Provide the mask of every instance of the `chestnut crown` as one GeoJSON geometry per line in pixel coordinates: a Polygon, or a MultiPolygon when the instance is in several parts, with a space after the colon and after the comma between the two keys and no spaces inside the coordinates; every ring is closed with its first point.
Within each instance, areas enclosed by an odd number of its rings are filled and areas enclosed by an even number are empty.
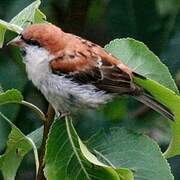
{"type": "Polygon", "coordinates": [[[22,32],[21,36],[21,40],[25,42],[26,44],[33,45],[45,48],[51,53],[56,53],[60,48],[63,42],[63,34],[64,32],[58,27],[54,25],[47,23],[43,23],[41,24],[34,24],[29,26],[22,32]]]}

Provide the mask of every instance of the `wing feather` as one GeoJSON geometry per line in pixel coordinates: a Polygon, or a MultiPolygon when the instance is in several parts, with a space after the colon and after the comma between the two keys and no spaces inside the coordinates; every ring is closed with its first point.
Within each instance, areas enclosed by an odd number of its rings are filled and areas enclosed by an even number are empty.
{"type": "Polygon", "coordinates": [[[70,35],[73,40],[73,43],[67,45],[64,49],[60,51],[58,56],[50,62],[50,66],[53,72],[56,74],[65,76],[75,82],[81,84],[90,84],[95,86],[97,90],[102,90],[108,93],[115,93],[120,95],[124,94],[128,94],[133,95],[137,99],[153,109],[154,109],[163,115],[173,120],[173,116],[172,112],[163,105],[155,100],[152,96],[145,94],[143,89],[134,83],[132,82],[133,76],[137,76],[143,78],[142,76],[135,73],[120,61],[106,52],[99,46],[86,40],[82,39],[79,37],[70,35]]]}
{"type": "MultiPolygon", "coordinates": [[[[107,56],[101,56],[101,52],[99,55],[96,50],[96,49],[94,51],[91,45],[90,44],[83,41],[83,46],[85,46],[86,47],[84,51],[79,51],[81,50],[72,48],[74,49],[69,48],[65,49],[60,52],[60,57],[58,57],[52,60],[50,64],[53,72],[56,74],[63,75],[68,75],[73,81],[78,83],[81,84],[92,84],[98,88],[98,89],[103,90],[107,92],[109,92],[121,94],[130,94],[135,92],[137,95],[137,91],[140,91],[140,88],[135,85],[132,81],[132,79],[128,72],[125,71],[116,65],[110,60],[107,59],[109,58],[103,59],[103,58],[107,56]],[[91,46],[91,50],[89,49],[91,46]]],[[[98,48],[94,46],[93,44],[93,47],[98,48]]],[[[81,46],[78,48],[82,48],[81,46]]]]}

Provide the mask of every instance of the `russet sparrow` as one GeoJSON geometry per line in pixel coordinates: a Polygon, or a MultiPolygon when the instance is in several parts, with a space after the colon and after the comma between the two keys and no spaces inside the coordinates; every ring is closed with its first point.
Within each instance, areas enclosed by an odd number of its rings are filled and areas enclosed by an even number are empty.
{"type": "Polygon", "coordinates": [[[134,97],[141,102],[145,104],[173,121],[174,117],[170,110],[156,100],[150,95],[146,93],[143,88],[133,82],[133,76],[138,76],[141,78],[145,78],[136,73],[131,69],[129,68],[118,59],[104,50],[104,49],[94,43],[72,34],[66,33],[56,26],[48,23],[43,23],[41,24],[36,24],[28,26],[18,37],[10,42],[10,44],[20,47],[23,53],[27,73],[28,77],[33,83],[42,93],[55,110],[60,113],[70,112],[88,108],[95,108],[110,101],[113,97],[124,95],[129,95],[134,97]]]}

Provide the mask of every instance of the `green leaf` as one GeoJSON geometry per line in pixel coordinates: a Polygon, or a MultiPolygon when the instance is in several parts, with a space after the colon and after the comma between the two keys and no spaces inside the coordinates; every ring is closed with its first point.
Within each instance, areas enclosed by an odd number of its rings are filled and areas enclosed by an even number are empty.
{"type": "Polygon", "coordinates": [[[160,59],[149,50],[146,45],[143,44],[143,43],[130,38],[125,38],[127,39],[122,38],[124,39],[116,39],[112,41],[107,45],[105,47],[106,50],[115,56],[119,59],[125,64],[139,74],[156,81],[168,88],[176,92],[178,92],[178,90],[173,79],[172,78],[170,73],[169,72],[167,67],[161,62],[160,63],[160,59]]]}
{"type": "Polygon", "coordinates": [[[19,34],[19,32],[20,34],[23,29],[19,26],[15,24],[6,22],[2,20],[0,20],[0,28],[5,29],[7,29],[15,32],[19,34]]]}
{"type": "MultiPolygon", "coordinates": [[[[130,169],[125,168],[121,168],[117,169],[110,161],[111,160],[105,160],[108,161],[107,165],[99,161],[96,156],[91,153],[83,143],[79,137],[78,138],[80,149],[84,157],[90,162],[95,165],[104,167],[111,166],[115,171],[116,169],[116,171],[122,179],[123,179],[123,178],[127,180],[134,179],[132,171],[128,170],[130,169]]],[[[73,127],[72,124],[71,127],[73,127]]]]}
{"type": "Polygon", "coordinates": [[[50,180],[63,179],[72,179],[76,180],[83,179],[98,179],[102,180],[106,179],[117,180],[121,179],[121,177],[130,177],[126,180],[132,180],[132,173],[126,169],[121,173],[121,169],[116,171],[111,167],[104,164],[97,160],[95,156],[92,154],[90,152],[87,148],[82,142],[78,136],[74,128],[70,119],[66,119],[66,121],[58,120],[52,125],[47,143],[47,147],[45,157],[45,168],[44,170],[46,178],[50,180]]]}
{"type": "Polygon", "coordinates": [[[87,143],[88,147],[92,147],[90,148],[94,151],[90,151],[97,155],[98,160],[107,164],[111,164],[117,168],[122,167],[128,168],[133,171],[134,176],[135,180],[141,180],[145,179],[150,180],[161,180],[159,179],[168,180],[172,180],[173,177],[170,171],[170,168],[166,160],[163,156],[158,145],[152,140],[146,136],[128,131],[123,128],[113,128],[106,132],[102,130],[92,137],[87,143]]]}
{"type": "Polygon", "coordinates": [[[37,149],[39,149],[41,145],[43,137],[43,126],[41,126],[41,127],[32,132],[25,137],[30,141],[33,146],[30,148],[33,149],[35,157],[36,171],[37,172],[38,172],[39,164],[39,160],[38,156],[37,149]]]}
{"type": "Polygon", "coordinates": [[[3,175],[4,179],[10,180],[14,180],[16,175],[17,170],[24,156],[32,149],[34,150],[34,153],[36,161],[36,166],[38,169],[38,160],[37,149],[34,143],[30,138],[25,136],[16,126],[1,113],[0,112],[0,116],[11,126],[11,131],[8,138],[7,146],[6,150],[4,154],[0,156],[0,169],[3,175]]]}
{"type": "Polygon", "coordinates": [[[180,97],[176,94],[178,91],[176,86],[166,66],[160,62],[159,58],[152,53],[144,44],[129,38],[127,39],[117,39],[111,42],[105,48],[106,50],[114,55],[120,59],[126,64],[130,67],[136,72],[150,79],[145,80],[137,78],[134,79],[138,84],[148,91],[160,102],[166,106],[174,113],[175,117],[175,122],[171,123],[172,127],[173,136],[169,147],[165,154],[166,157],[171,157],[180,154],[180,135],[179,131],[180,127],[180,115],[179,111],[180,101],[180,97]]]}
{"type": "Polygon", "coordinates": [[[3,45],[4,39],[5,31],[6,33],[6,28],[5,28],[0,25],[0,49],[3,45]]]}
{"type": "Polygon", "coordinates": [[[40,23],[45,22],[46,18],[46,16],[38,9],[41,3],[41,1],[39,0],[37,0],[25,8],[9,22],[9,23],[2,20],[0,20],[0,47],[2,47],[4,40],[5,33],[7,29],[15,32],[19,34],[23,31],[24,28],[33,23],[40,23]]]}
{"type": "Polygon", "coordinates": [[[23,99],[22,95],[21,94],[18,90],[14,89],[10,89],[12,90],[7,90],[6,92],[0,93],[0,105],[3,105],[4,104],[17,102],[17,103],[22,101],[23,99]]]}
{"type": "Polygon", "coordinates": [[[159,101],[166,106],[174,113],[175,117],[175,121],[171,123],[172,129],[172,139],[170,144],[166,152],[165,151],[165,155],[167,158],[180,154],[180,130],[179,132],[180,126],[180,113],[179,109],[180,103],[180,97],[171,90],[163,86],[152,80],[148,79],[144,80],[137,78],[134,80],[140,85],[146,89],[159,101]]]}
{"type": "Polygon", "coordinates": [[[45,14],[44,14],[38,9],[37,8],[35,14],[34,19],[34,23],[41,23],[46,22],[46,18],[45,14]]]}
{"type": "Polygon", "coordinates": [[[43,112],[36,106],[28,102],[24,101],[23,102],[23,97],[19,91],[15,89],[11,89],[13,90],[8,90],[5,92],[0,93],[0,105],[2,105],[12,103],[16,103],[26,106],[31,109],[37,114],[38,114],[41,119],[41,120],[45,120],[45,117],[43,112]]]}
{"type": "Polygon", "coordinates": [[[27,135],[28,138],[32,139],[37,148],[40,148],[41,142],[42,144],[43,134],[43,126],[42,126],[39,128],[27,135]]]}
{"type": "Polygon", "coordinates": [[[11,24],[6,22],[2,20],[0,20],[0,49],[3,45],[4,39],[5,34],[7,29],[15,32],[19,34],[23,29],[21,27],[14,25],[16,24],[11,24]]]}
{"type": "MultiPolygon", "coordinates": [[[[6,120],[11,127],[11,133],[9,134],[6,152],[1,156],[0,157],[0,168],[4,177],[4,179],[13,180],[15,177],[18,168],[24,156],[32,149],[33,149],[35,157],[36,165],[36,172],[39,166],[37,150],[36,144],[39,148],[39,146],[42,140],[42,128],[38,129],[32,133],[30,135],[26,136],[9,120],[1,113],[0,114],[1,117],[6,120]],[[10,166],[9,168],[9,164],[13,164],[10,166]]],[[[42,112],[37,108],[31,104],[21,100],[23,100],[23,98],[21,94],[18,90],[14,89],[10,90],[8,90],[5,92],[0,93],[0,105],[1,105],[9,103],[18,103],[23,104],[31,108],[35,111],[42,116],[42,112]]]]}
{"type": "Polygon", "coordinates": [[[24,28],[31,24],[32,23],[34,23],[35,17],[36,14],[37,16],[37,10],[39,7],[41,3],[41,1],[39,0],[34,1],[32,4],[31,4],[25,8],[9,22],[12,24],[14,24],[23,28],[24,28]]]}

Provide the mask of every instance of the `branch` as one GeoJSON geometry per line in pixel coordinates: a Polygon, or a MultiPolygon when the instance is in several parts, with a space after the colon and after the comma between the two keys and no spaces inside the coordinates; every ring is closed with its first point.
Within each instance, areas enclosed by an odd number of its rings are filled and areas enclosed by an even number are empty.
{"type": "Polygon", "coordinates": [[[53,122],[54,118],[55,112],[52,106],[49,104],[46,120],[44,121],[44,125],[43,138],[41,146],[39,152],[39,167],[36,180],[46,180],[46,177],[45,179],[43,168],[44,170],[44,159],[46,146],[46,142],[48,138],[49,131],[53,122]]]}

